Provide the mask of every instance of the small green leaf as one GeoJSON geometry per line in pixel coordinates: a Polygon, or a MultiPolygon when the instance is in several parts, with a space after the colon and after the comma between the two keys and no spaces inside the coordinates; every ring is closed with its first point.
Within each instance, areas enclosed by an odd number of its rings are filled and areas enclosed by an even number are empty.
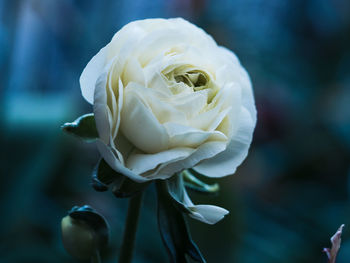
{"type": "Polygon", "coordinates": [[[112,189],[113,194],[117,197],[120,198],[124,198],[134,196],[134,195],[139,193],[145,189],[149,184],[151,182],[139,183],[138,183],[132,180],[125,176],[124,175],[123,180],[122,180],[114,182],[112,189]]]}
{"type": "Polygon", "coordinates": [[[89,113],[81,116],[75,120],[76,121],[70,123],[66,123],[61,127],[63,131],[68,132],[66,133],[72,134],[81,138],[89,142],[96,140],[97,137],[98,139],[98,132],[96,126],[94,115],[93,113],[89,113]]]}
{"type": "Polygon", "coordinates": [[[196,191],[197,192],[209,194],[216,194],[219,190],[219,186],[217,183],[210,185],[203,182],[196,177],[194,175],[191,170],[183,170],[181,174],[183,178],[185,186],[192,190],[196,191]]]}
{"type": "Polygon", "coordinates": [[[113,183],[115,181],[120,181],[124,179],[124,176],[114,170],[108,165],[104,159],[101,159],[96,166],[92,174],[92,184],[93,188],[97,191],[107,191],[109,187],[109,185],[113,183]]]}
{"type": "Polygon", "coordinates": [[[107,191],[111,185],[111,190],[115,196],[121,198],[130,197],[138,193],[143,190],[150,182],[142,183],[138,183],[132,180],[120,173],[114,170],[108,165],[104,159],[101,159],[94,170],[92,176],[92,184],[93,188],[97,191],[107,191]]]}
{"type": "Polygon", "coordinates": [[[171,263],[183,263],[187,262],[186,255],[190,256],[195,262],[206,262],[202,255],[197,246],[192,239],[184,217],[181,211],[177,209],[178,207],[175,203],[172,196],[168,193],[168,188],[165,181],[158,180],[156,183],[158,199],[158,225],[163,243],[167,250],[171,263]]]}

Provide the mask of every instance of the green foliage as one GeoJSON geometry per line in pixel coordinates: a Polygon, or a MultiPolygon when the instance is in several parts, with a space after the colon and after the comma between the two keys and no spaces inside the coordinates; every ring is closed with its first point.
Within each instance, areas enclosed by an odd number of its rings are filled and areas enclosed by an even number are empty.
{"type": "Polygon", "coordinates": [[[96,126],[94,115],[93,113],[89,113],[81,116],[74,121],[70,123],[66,123],[61,127],[63,131],[81,138],[88,142],[92,142],[98,138],[98,132],[96,126]]]}
{"type": "Polygon", "coordinates": [[[215,183],[216,184],[209,184],[205,183],[197,178],[194,173],[195,172],[191,169],[186,169],[188,170],[184,170],[181,174],[183,177],[184,183],[186,187],[192,190],[200,193],[209,194],[217,194],[220,189],[219,184],[215,183]]]}
{"type": "Polygon", "coordinates": [[[111,190],[116,197],[123,198],[130,197],[138,193],[146,188],[149,184],[149,182],[143,183],[138,183],[121,174],[114,170],[108,165],[104,159],[101,159],[94,170],[92,176],[92,185],[96,191],[107,191],[111,185],[111,190]]]}

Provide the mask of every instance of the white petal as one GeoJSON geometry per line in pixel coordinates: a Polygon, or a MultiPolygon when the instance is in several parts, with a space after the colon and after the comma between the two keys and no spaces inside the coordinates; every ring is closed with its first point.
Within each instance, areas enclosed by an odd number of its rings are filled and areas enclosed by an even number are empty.
{"type": "MultiPolygon", "coordinates": [[[[112,139],[109,143],[113,143],[113,139],[114,139],[118,131],[119,125],[115,124],[118,122],[120,113],[119,114],[119,109],[118,105],[122,96],[120,98],[119,94],[118,83],[119,82],[115,81],[115,76],[113,76],[114,68],[115,70],[116,63],[113,62],[108,74],[108,82],[105,88],[107,93],[102,95],[106,97],[106,101],[99,101],[99,103],[106,103],[107,106],[109,110],[110,114],[109,118],[111,119],[110,124],[110,136],[112,139]]],[[[97,103],[97,99],[95,98],[94,104],[97,103]]],[[[97,92],[97,87],[94,91],[97,92]]],[[[103,91],[98,91],[98,92],[102,92],[103,91]]],[[[101,87],[98,88],[101,89],[101,87]]]]}
{"type": "MultiPolygon", "coordinates": [[[[238,103],[236,96],[236,90],[231,85],[227,85],[221,88],[210,104],[207,105],[208,110],[201,113],[193,118],[190,123],[193,127],[204,130],[208,130],[213,127],[218,126],[217,120],[218,120],[219,113],[223,111],[229,107],[234,103],[238,103]]],[[[225,116],[220,116],[223,117],[225,116]]]]}
{"type": "Polygon", "coordinates": [[[194,205],[190,199],[187,192],[186,188],[183,186],[183,204],[192,212],[188,215],[193,218],[208,224],[214,224],[223,219],[225,215],[226,215],[230,212],[229,211],[223,208],[217,206],[211,205],[194,205]]]}
{"type": "Polygon", "coordinates": [[[209,205],[197,205],[188,208],[193,212],[188,215],[193,218],[208,224],[214,224],[223,219],[225,215],[226,215],[230,212],[229,211],[223,208],[217,206],[209,205]]]}
{"type": "Polygon", "coordinates": [[[156,69],[153,70],[152,68],[148,67],[144,69],[144,74],[146,79],[147,85],[147,87],[153,90],[160,92],[165,96],[172,96],[171,90],[169,89],[168,85],[165,80],[162,76],[160,72],[156,71],[156,69]]]}
{"type": "Polygon", "coordinates": [[[107,62],[106,53],[107,55],[108,44],[107,46],[103,48],[92,58],[84,69],[80,77],[80,85],[82,94],[85,100],[86,100],[91,104],[93,104],[95,85],[98,78],[101,74],[107,62]]]}
{"type": "Polygon", "coordinates": [[[192,43],[193,43],[206,48],[213,48],[217,46],[217,45],[214,39],[202,29],[191,23],[181,18],[174,18],[172,19],[168,19],[170,22],[174,24],[175,28],[180,28],[190,36],[191,36],[191,39],[192,43]]]}
{"type": "Polygon", "coordinates": [[[144,75],[143,70],[138,62],[135,57],[131,57],[128,61],[126,65],[124,70],[122,79],[125,86],[127,86],[128,83],[133,82],[137,83],[143,86],[145,85],[145,79],[144,75]]]}
{"type": "MultiPolygon", "coordinates": [[[[116,101],[118,99],[118,102],[115,103],[118,104],[114,107],[117,107],[115,112],[113,112],[113,125],[111,131],[111,135],[110,146],[114,149],[115,149],[119,159],[123,165],[125,164],[123,155],[119,150],[119,148],[117,148],[117,144],[120,148],[120,145],[125,145],[125,143],[120,143],[116,140],[120,140],[122,138],[118,138],[118,135],[118,134],[122,132],[119,131],[121,118],[121,111],[123,104],[123,90],[124,88],[121,79],[119,79],[118,88],[118,95],[117,99],[114,97],[112,98],[116,101]]],[[[114,90],[110,91],[114,94],[114,90]]],[[[124,136],[119,136],[120,137],[124,138],[124,136]]]]}
{"type": "Polygon", "coordinates": [[[240,65],[240,62],[237,56],[230,50],[225,47],[221,46],[218,46],[218,50],[217,52],[221,54],[220,58],[225,59],[226,59],[226,63],[224,63],[222,64],[232,63],[236,65],[240,65]]]}
{"type": "Polygon", "coordinates": [[[80,77],[80,85],[83,97],[91,104],[93,104],[95,85],[98,78],[104,70],[105,66],[117,57],[118,60],[119,67],[118,78],[121,73],[119,69],[124,68],[124,64],[126,63],[130,53],[134,51],[132,50],[139,44],[138,41],[144,37],[146,33],[143,29],[139,27],[132,23],[129,23],[116,33],[110,43],[100,50],[89,62],[83,71],[80,77]]]}
{"type": "Polygon", "coordinates": [[[138,148],[143,151],[149,153],[154,153],[166,150],[169,144],[169,138],[165,129],[159,122],[150,109],[139,97],[138,95],[133,92],[129,92],[126,87],[124,98],[124,105],[122,109],[121,124],[121,128],[123,133],[128,140],[138,148]]]}
{"type": "Polygon", "coordinates": [[[175,173],[180,171],[184,169],[191,168],[201,161],[205,159],[210,158],[225,150],[226,146],[226,142],[211,141],[205,143],[200,146],[188,157],[182,160],[162,166],[162,165],[152,174],[148,175],[149,178],[157,179],[160,178],[167,178],[171,176],[175,173]]]}
{"type": "Polygon", "coordinates": [[[170,147],[190,147],[195,148],[207,140],[210,136],[214,135],[217,140],[225,141],[228,138],[224,134],[219,131],[204,131],[193,128],[175,123],[165,123],[164,126],[169,134],[170,140],[170,147]]]}
{"type": "Polygon", "coordinates": [[[163,28],[162,29],[156,30],[148,34],[142,41],[142,46],[137,50],[135,55],[137,56],[140,62],[143,67],[147,65],[152,59],[170,47],[175,45],[180,44],[186,39],[186,35],[182,33],[179,29],[163,28]]]}
{"type": "Polygon", "coordinates": [[[96,83],[96,88],[94,94],[94,103],[93,108],[95,119],[97,129],[101,140],[107,144],[109,144],[110,140],[112,122],[112,118],[111,114],[107,105],[107,98],[106,89],[108,72],[104,72],[98,79],[96,83]]]}
{"type": "Polygon", "coordinates": [[[222,64],[225,66],[221,66],[216,72],[216,82],[220,85],[227,84],[225,83],[232,82],[241,87],[242,93],[242,103],[245,108],[249,111],[254,121],[256,122],[256,110],[253,93],[252,86],[249,76],[245,69],[241,66],[239,61],[235,54],[226,48],[220,47],[219,51],[220,49],[221,56],[218,56],[219,60],[222,60],[222,64]]]}
{"type": "Polygon", "coordinates": [[[252,118],[254,123],[256,123],[257,119],[257,114],[254,97],[253,94],[252,85],[248,74],[244,68],[241,68],[241,82],[243,86],[242,93],[242,104],[249,112],[252,118]]]}
{"type": "Polygon", "coordinates": [[[159,92],[140,85],[132,82],[127,86],[128,94],[132,92],[136,96],[145,103],[149,107],[153,114],[161,124],[168,122],[174,122],[178,123],[187,124],[186,114],[174,107],[169,103],[167,103],[166,98],[163,94],[159,92]]]}
{"type": "Polygon", "coordinates": [[[144,173],[155,168],[160,164],[165,164],[179,160],[181,160],[189,156],[194,150],[190,148],[175,148],[154,154],[132,153],[127,161],[127,167],[134,172],[138,174],[144,173]]]}
{"type": "Polygon", "coordinates": [[[187,193],[186,189],[183,182],[183,178],[178,174],[173,177],[167,180],[167,188],[170,195],[178,202],[187,209],[189,216],[193,218],[208,224],[214,224],[221,220],[225,215],[230,212],[225,209],[217,206],[209,205],[194,205],[187,193]]]}
{"type": "Polygon", "coordinates": [[[200,173],[209,177],[221,177],[229,175],[234,173],[236,169],[243,161],[247,156],[249,147],[252,140],[252,136],[255,125],[255,122],[251,116],[250,112],[242,106],[242,114],[241,112],[239,127],[237,131],[233,136],[231,141],[227,147],[227,149],[214,157],[210,159],[202,161],[193,168],[200,173]]]}
{"type": "Polygon", "coordinates": [[[125,136],[121,133],[123,132],[118,132],[118,133],[114,140],[113,139],[113,144],[111,143],[110,147],[114,149],[120,162],[125,166],[125,163],[131,152],[134,150],[135,146],[130,143],[125,136]]]}
{"type": "MultiPolygon", "coordinates": [[[[234,133],[235,134],[239,126],[240,118],[241,118],[242,98],[242,88],[237,84],[233,83],[229,83],[225,85],[229,90],[231,91],[227,94],[231,96],[229,98],[230,104],[232,106],[225,106],[230,109],[225,117],[227,117],[227,120],[224,120],[220,122],[216,128],[218,130],[219,130],[228,136],[230,140],[234,133]]],[[[217,122],[214,121],[215,125],[217,122]]],[[[226,103],[228,102],[226,99],[226,103]]]]}
{"type": "MultiPolygon", "coordinates": [[[[107,55],[109,59],[113,58],[117,55],[123,56],[123,63],[125,63],[125,55],[139,44],[138,42],[144,37],[147,33],[140,25],[139,21],[135,21],[130,23],[129,23],[122,27],[113,37],[109,44],[110,48],[109,47],[107,55]]],[[[121,59],[121,57],[118,58],[121,59]]]]}
{"type": "Polygon", "coordinates": [[[207,93],[204,89],[200,91],[194,92],[190,94],[183,94],[173,95],[173,96],[169,98],[169,103],[171,103],[174,107],[180,111],[181,111],[186,114],[187,119],[191,119],[195,117],[194,116],[198,115],[201,110],[207,105],[207,93]]]}

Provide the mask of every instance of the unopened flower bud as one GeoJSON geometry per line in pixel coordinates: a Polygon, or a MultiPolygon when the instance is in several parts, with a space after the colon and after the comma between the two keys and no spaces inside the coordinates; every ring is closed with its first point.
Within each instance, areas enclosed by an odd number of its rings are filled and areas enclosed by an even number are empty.
{"type": "Polygon", "coordinates": [[[73,207],[66,217],[63,218],[61,222],[62,239],[64,247],[70,255],[78,259],[83,260],[89,259],[100,250],[108,244],[109,228],[107,223],[103,216],[97,213],[95,210],[88,206],[83,206],[81,207],[73,207]]]}

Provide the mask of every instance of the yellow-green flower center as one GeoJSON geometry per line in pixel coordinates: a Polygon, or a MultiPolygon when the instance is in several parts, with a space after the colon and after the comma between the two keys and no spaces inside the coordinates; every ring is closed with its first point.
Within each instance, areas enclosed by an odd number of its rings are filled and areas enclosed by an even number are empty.
{"type": "Polygon", "coordinates": [[[169,86],[169,88],[174,95],[181,93],[185,91],[190,92],[194,92],[202,90],[207,90],[208,99],[208,103],[210,103],[217,92],[218,88],[210,78],[209,74],[204,71],[193,66],[185,64],[186,65],[172,65],[166,68],[162,72],[162,74],[169,86]]]}

